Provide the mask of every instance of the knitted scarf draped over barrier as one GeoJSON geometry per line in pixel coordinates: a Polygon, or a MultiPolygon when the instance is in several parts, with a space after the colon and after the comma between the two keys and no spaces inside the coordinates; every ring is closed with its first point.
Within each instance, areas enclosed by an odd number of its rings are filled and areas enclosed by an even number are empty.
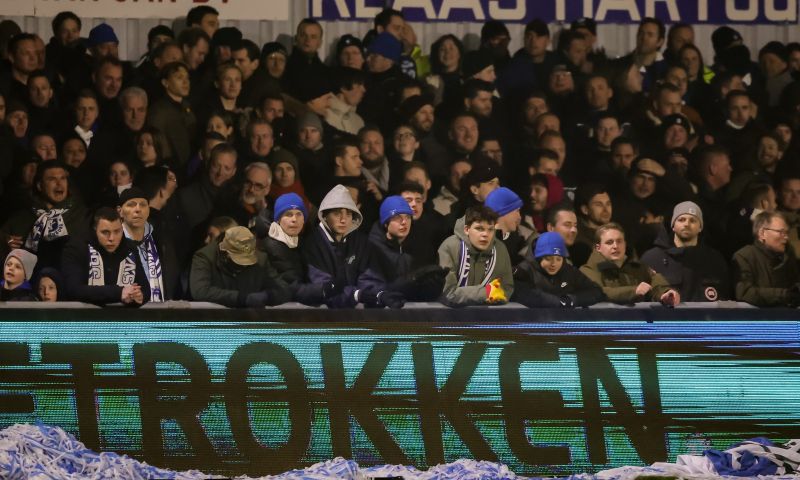
{"type": "MultiPolygon", "coordinates": [[[[458,278],[458,286],[461,287],[468,286],[468,282],[471,266],[471,261],[469,249],[465,242],[461,239],[460,250],[460,256],[458,278]]],[[[496,248],[494,245],[492,248],[490,257],[485,261],[485,274],[480,284],[481,286],[485,285],[491,280],[497,259],[496,248]]]]}
{"type": "Polygon", "coordinates": [[[25,248],[33,252],[37,252],[40,241],[50,241],[69,235],[63,216],[68,212],[68,209],[52,209],[48,210],[36,209],[33,211],[37,218],[25,243],[25,248]]]}

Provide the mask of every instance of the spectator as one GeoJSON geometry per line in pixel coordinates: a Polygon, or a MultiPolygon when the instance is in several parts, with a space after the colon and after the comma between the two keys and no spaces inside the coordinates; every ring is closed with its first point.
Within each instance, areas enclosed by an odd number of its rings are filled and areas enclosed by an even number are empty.
{"type": "Polygon", "coordinates": [[[388,196],[380,205],[380,220],[373,225],[369,235],[369,240],[373,248],[375,268],[385,280],[391,292],[398,292],[408,301],[423,302],[436,301],[442,293],[446,271],[435,264],[424,264],[406,249],[406,241],[415,226],[412,220],[414,212],[402,196],[388,196]]]}
{"type": "Polygon", "coordinates": [[[509,255],[512,267],[519,265],[523,260],[528,248],[526,240],[518,231],[521,220],[520,210],[523,205],[522,200],[511,190],[505,187],[499,187],[488,194],[484,205],[492,210],[498,217],[496,224],[496,241],[501,242],[505,245],[509,255]]]}
{"type": "Polygon", "coordinates": [[[60,297],[64,297],[64,289],[65,287],[61,273],[55,268],[48,267],[40,270],[37,285],[37,291],[39,300],[46,302],[52,302],[61,301],[60,297]]]}
{"type": "Polygon", "coordinates": [[[338,71],[336,89],[325,115],[325,121],[333,127],[341,131],[354,135],[364,126],[364,121],[356,110],[363,98],[366,91],[365,86],[366,78],[362,71],[342,66],[338,71]]]}
{"type": "Polygon", "coordinates": [[[184,174],[191,153],[195,150],[197,141],[196,130],[196,118],[187,100],[190,90],[189,70],[183,63],[171,63],[164,66],[161,72],[162,81],[166,94],[156,102],[148,113],[148,123],[163,132],[168,141],[165,156],[174,159],[176,169],[180,179],[184,174]]]}
{"type": "Polygon", "coordinates": [[[385,281],[375,269],[367,236],[358,231],[363,218],[347,188],[342,185],[336,185],[323,199],[319,208],[319,225],[310,232],[303,254],[309,282],[332,294],[324,296],[324,303],[330,308],[353,308],[359,303],[372,307],[388,306],[398,308],[403,306],[402,295],[391,294],[387,296],[385,281]]]}
{"type": "Polygon", "coordinates": [[[661,275],[652,271],[644,264],[627,256],[626,249],[625,233],[621,226],[615,223],[609,223],[597,229],[595,250],[586,264],[580,267],[580,271],[595,283],[602,287],[604,293],[610,301],[623,304],[630,304],[643,301],[661,302],[664,306],[674,306],[680,303],[680,294],[670,287],[666,279],[661,275]]]}
{"type": "Polygon", "coordinates": [[[150,296],[149,283],[142,265],[137,259],[136,247],[124,238],[122,220],[117,211],[109,207],[102,207],[95,213],[92,222],[93,231],[88,241],[78,237],[72,237],[65,247],[61,269],[67,289],[67,299],[102,305],[118,303],[133,307],[140,306],[149,301],[150,296]]]}
{"type": "Polygon", "coordinates": [[[797,261],[791,248],[787,248],[789,234],[788,227],[783,215],[778,212],[763,212],[756,216],[753,225],[754,243],[744,247],[734,254],[733,263],[736,299],[759,307],[782,306],[796,306],[800,301],[798,286],[799,275],[797,261]]]}
{"type": "Polygon", "coordinates": [[[229,229],[218,239],[201,248],[193,257],[190,278],[190,286],[192,297],[197,301],[213,302],[230,307],[262,308],[281,304],[291,300],[291,291],[268,261],[267,254],[256,249],[256,238],[247,227],[236,226],[229,229]]]}
{"type": "Polygon", "coordinates": [[[468,209],[465,216],[458,220],[454,229],[454,234],[445,240],[439,248],[439,265],[448,270],[445,282],[442,301],[448,306],[462,306],[506,303],[513,294],[514,283],[509,255],[504,244],[496,241],[495,226],[498,218],[496,213],[484,205],[478,205],[468,209]]]}
{"type": "Polygon", "coordinates": [[[562,236],[555,232],[545,232],[538,238],[533,257],[525,260],[515,272],[515,295],[513,299],[529,307],[586,307],[604,300],[605,296],[601,288],[590,280],[574,266],[564,261],[569,255],[562,236]]]}
{"type": "Polygon", "coordinates": [[[82,233],[87,226],[86,221],[87,212],[84,206],[70,191],[68,179],[69,175],[65,165],[57,161],[42,162],[36,171],[36,176],[34,180],[35,190],[32,207],[14,212],[1,230],[9,235],[8,248],[15,249],[22,247],[38,255],[38,268],[59,266],[61,252],[71,235],[82,233]]]}
{"type": "Polygon", "coordinates": [[[703,229],[703,213],[695,203],[687,201],[675,206],[670,224],[673,234],[671,240],[666,229],[662,229],[655,241],[654,247],[643,254],[641,261],[665,278],[673,288],[677,290],[684,301],[695,302],[726,300],[732,298],[727,264],[720,252],[705,245],[700,241],[700,235],[703,229]]]}
{"type": "Polygon", "coordinates": [[[37,260],[37,256],[23,249],[14,249],[7,255],[4,263],[3,278],[0,282],[0,301],[35,301],[39,300],[29,282],[33,273],[37,260]]]}

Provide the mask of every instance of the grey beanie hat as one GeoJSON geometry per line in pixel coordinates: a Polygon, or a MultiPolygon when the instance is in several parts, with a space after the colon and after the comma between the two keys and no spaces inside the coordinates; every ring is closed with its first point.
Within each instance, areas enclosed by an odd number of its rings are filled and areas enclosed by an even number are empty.
{"type": "Polygon", "coordinates": [[[678,204],[674,207],[673,213],[671,221],[671,227],[673,227],[678,217],[684,214],[689,214],[694,216],[698,218],[702,230],[703,226],[703,216],[702,211],[699,206],[695,203],[690,201],[685,201],[678,204]]]}
{"type": "Polygon", "coordinates": [[[26,280],[30,280],[37,262],[38,258],[35,254],[22,249],[13,249],[7,256],[5,261],[8,261],[8,257],[15,257],[22,263],[24,270],[26,280]]]}

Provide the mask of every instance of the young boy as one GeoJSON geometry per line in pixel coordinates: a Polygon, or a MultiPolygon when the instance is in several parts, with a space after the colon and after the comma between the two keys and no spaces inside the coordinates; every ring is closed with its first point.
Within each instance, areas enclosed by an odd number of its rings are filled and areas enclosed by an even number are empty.
{"type": "Polygon", "coordinates": [[[461,306],[505,303],[513,293],[514,283],[509,255],[504,243],[495,241],[495,227],[498,217],[494,211],[482,205],[477,205],[467,209],[466,215],[458,220],[454,229],[454,234],[445,240],[439,248],[439,265],[450,270],[446,277],[442,302],[450,306],[461,306]]]}
{"type": "Polygon", "coordinates": [[[4,263],[3,273],[3,277],[0,283],[0,301],[34,301],[38,300],[29,282],[37,261],[37,256],[23,249],[14,249],[7,256],[4,263]]]}
{"type": "Polygon", "coordinates": [[[529,259],[522,263],[515,273],[515,277],[517,281],[514,300],[530,307],[552,306],[575,307],[589,306],[605,299],[602,289],[583,274],[575,267],[565,261],[565,257],[569,256],[562,236],[557,232],[547,232],[538,237],[534,253],[535,260],[529,259]]]}

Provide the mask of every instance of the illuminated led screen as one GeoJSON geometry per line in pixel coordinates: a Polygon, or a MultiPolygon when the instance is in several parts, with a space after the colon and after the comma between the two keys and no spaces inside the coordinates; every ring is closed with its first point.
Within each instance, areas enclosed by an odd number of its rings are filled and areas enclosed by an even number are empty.
{"type": "Polygon", "coordinates": [[[304,313],[287,312],[275,323],[256,322],[226,313],[124,311],[124,319],[101,321],[96,312],[89,322],[81,312],[50,313],[47,320],[0,321],[0,428],[19,422],[42,422],[67,429],[94,450],[124,452],[155,465],[228,474],[264,474],[280,472],[339,456],[354,459],[363,465],[396,463],[425,467],[466,457],[503,462],[520,475],[565,474],[676,459],[675,455],[725,447],[755,435],[781,440],[795,436],[800,419],[800,362],[797,320],[763,320],[757,310],[737,313],[738,319],[669,320],[647,323],[628,318],[623,320],[579,319],[531,323],[530,314],[510,313],[463,317],[457,310],[447,313],[462,322],[393,320],[391,312],[383,312],[378,320],[341,322],[348,314],[328,313],[335,322],[293,321],[304,313]]]}

